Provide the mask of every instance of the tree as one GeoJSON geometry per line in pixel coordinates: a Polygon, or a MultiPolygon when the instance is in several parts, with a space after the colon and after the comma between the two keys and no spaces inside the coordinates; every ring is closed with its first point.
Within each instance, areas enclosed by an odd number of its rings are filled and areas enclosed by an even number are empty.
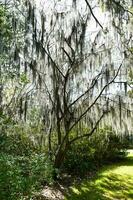
{"type": "MultiPolygon", "coordinates": [[[[111,58],[111,54],[113,54],[114,47],[110,47],[110,31],[108,26],[105,29],[95,14],[96,10],[92,9],[90,3],[86,0],[85,0],[86,6],[82,8],[82,13],[78,8],[78,1],[73,1],[74,10],[68,10],[68,12],[58,9],[58,5],[54,13],[52,13],[49,21],[43,12],[41,15],[41,36],[34,40],[34,48],[38,53],[39,59],[43,60],[40,65],[40,69],[36,66],[35,72],[39,75],[41,74],[41,78],[43,83],[41,87],[47,92],[41,96],[48,105],[44,106],[44,110],[48,110],[44,116],[45,120],[45,125],[48,126],[49,152],[53,151],[51,142],[54,134],[56,134],[57,142],[57,149],[54,148],[55,154],[55,166],[59,168],[70,145],[77,140],[84,138],[87,138],[93,134],[98,125],[106,114],[111,111],[112,107],[108,92],[112,93],[111,84],[119,84],[123,81],[115,81],[125,70],[123,66],[126,60],[125,50],[131,39],[127,34],[124,23],[129,20],[123,17],[129,16],[130,12],[123,7],[119,2],[114,1],[110,1],[111,9],[106,3],[106,7],[111,11],[113,10],[112,28],[117,37],[114,41],[118,46],[116,52],[120,58],[121,62],[114,64],[111,58]],[[88,26],[90,21],[96,22],[100,28],[96,33],[93,42],[87,39],[88,26]],[[77,136],[77,133],[72,133],[75,128],[81,126],[83,127],[79,130],[81,131],[77,136]],[[84,127],[90,127],[89,131],[82,134],[84,127]],[[75,16],[71,18],[71,23],[67,25],[68,18],[75,14],[75,16]],[[97,117],[92,115],[93,112],[97,112],[99,110],[97,117]],[[101,46],[99,44],[99,39],[103,40],[101,46]],[[108,56],[108,60],[105,60],[105,56],[108,56]],[[118,19],[115,21],[114,15],[118,19]],[[122,51],[118,49],[120,45],[122,51]],[[85,71],[87,75],[83,75],[85,71]],[[102,100],[106,97],[105,101],[102,100]],[[53,128],[56,131],[52,131],[53,128]]],[[[52,5],[54,10],[56,5],[52,5]]],[[[121,103],[121,99],[118,103],[121,103]]]]}
{"type": "MultiPolygon", "coordinates": [[[[32,72],[32,78],[30,72],[30,77],[35,85],[33,98],[36,96],[42,110],[43,120],[48,141],[48,149],[50,155],[54,155],[54,161],[55,167],[59,168],[63,162],[65,155],[69,148],[75,141],[90,137],[95,131],[101,122],[105,124],[104,117],[108,118],[109,113],[114,111],[117,103],[118,105],[120,121],[122,120],[121,102],[123,105],[123,100],[117,94],[115,87],[118,86],[119,90],[124,87],[126,92],[127,81],[123,81],[123,77],[125,77],[127,69],[125,66],[128,60],[127,53],[127,48],[132,44],[132,36],[126,28],[126,24],[129,24],[132,13],[128,8],[128,4],[112,0],[106,2],[102,1],[90,1],[84,0],[78,1],[74,0],[70,2],[50,1],[44,2],[44,10],[38,12],[39,8],[36,7],[36,2],[32,3],[30,0],[19,2],[19,10],[25,7],[24,18],[25,26],[24,45],[21,51],[24,58],[24,62],[25,74],[30,69],[32,72]],[[105,24],[102,20],[106,17],[105,24]],[[117,95],[119,101],[115,101],[117,95]]],[[[21,104],[25,101],[22,99],[21,104]]],[[[120,122],[120,127],[123,124],[120,122]]],[[[125,106],[124,111],[127,110],[125,106]]],[[[19,55],[17,56],[20,60],[19,55]]]]}
{"type": "Polygon", "coordinates": [[[22,7],[22,5],[18,4],[20,2],[15,2],[11,0],[7,1],[3,1],[0,5],[0,42],[1,46],[0,47],[0,101],[1,115],[3,114],[7,114],[11,117],[17,118],[21,118],[23,113],[24,114],[24,118],[26,118],[26,102],[24,103],[25,105],[25,111],[23,112],[22,109],[22,99],[26,100],[26,96],[29,91],[26,87],[29,82],[28,76],[26,73],[26,65],[24,68],[23,59],[25,38],[26,34],[25,35],[26,29],[24,22],[25,24],[25,14],[24,16],[25,11],[25,7],[22,7]],[[19,15],[20,19],[18,20],[17,18],[19,15]]]}
{"type": "Polygon", "coordinates": [[[2,81],[3,83],[3,78],[2,76],[3,70],[2,66],[6,58],[6,54],[8,51],[9,45],[10,47],[10,41],[12,36],[11,25],[9,20],[8,22],[9,16],[9,15],[7,11],[5,6],[1,6],[0,4],[0,112],[2,112],[2,97],[3,85],[2,81]]]}

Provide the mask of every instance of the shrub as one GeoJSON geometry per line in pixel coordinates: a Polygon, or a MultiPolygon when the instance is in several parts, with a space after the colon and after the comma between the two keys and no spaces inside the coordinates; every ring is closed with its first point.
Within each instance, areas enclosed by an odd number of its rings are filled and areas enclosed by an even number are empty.
{"type": "Polygon", "coordinates": [[[38,186],[42,184],[48,183],[52,183],[53,181],[53,177],[54,169],[51,161],[43,154],[35,154],[37,155],[32,155],[32,157],[30,159],[30,174],[32,178],[35,185],[38,186]]]}
{"type": "Polygon", "coordinates": [[[35,155],[31,157],[15,157],[10,155],[4,154],[0,154],[0,199],[3,200],[13,200],[26,199],[30,199],[34,193],[37,189],[41,189],[41,184],[45,182],[46,183],[50,183],[54,180],[52,178],[53,172],[53,168],[51,162],[47,159],[46,159],[45,155],[35,155]]]}
{"type": "Polygon", "coordinates": [[[16,200],[19,199],[21,194],[22,194],[23,188],[22,186],[24,182],[23,178],[21,174],[21,170],[15,158],[11,156],[3,154],[1,154],[0,157],[0,192],[0,199],[3,200],[9,200],[7,199],[14,200],[12,199],[16,200]]]}
{"type": "Polygon", "coordinates": [[[38,147],[34,145],[34,144],[30,139],[29,137],[25,135],[20,135],[19,133],[17,134],[13,134],[15,135],[9,134],[11,135],[1,134],[0,137],[0,151],[3,152],[7,153],[8,154],[22,156],[24,155],[27,156],[31,155],[33,152],[38,152],[38,147]]]}
{"type": "Polygon", "coordinates": [[[82,140],[75,143],[71,146],[66,156],[64,163],[64,168],[69,172],[76,173],[80,173],[81,175],[89,169],[95,169],[96,167],[93,161],[94,161],[94,157],[95,149],[88,144],[90,143],[86,140],[82,140]]]}
{"type": "Polygon", "coordinates": [[[123,156],[127,155],[125,154],[127,145],[125,140],[124,140],[117,134],[115,132],[111,127],[106,127],[101,129],[100,129],[90,138],[89,143],[91,147],[95,149],[94,158],[99,164],[107,161],[113,160],[120,157],[119,156],[121,153],[121,156],[123,151],[123,156]]]}
{"type": "Polygon", "coordinates": [[[70,148],[66,156],[65,162],[64,163],[64,167],[70,172],[84,173],[88,170],[93,169],[93,170],[100,166],[102,164],[109,161],[112,161],[126,155],[125,152],[126,146],[125,141],[120,138],[110,127],[105,127],[105,128],[97,130],[91,137],[74,143],[70,148]]]}
{"type": "Polygon", "coordinates": [[[42,145],[44,138],[45,137],[41,137],[44,135],[44,132],[42,132],[42,124],[35,124],[34,126],[30,124],[21,122],[16,122],[14,121],[9,117],[5,115],[0,116],[0,151],[8,154],[22,156],[28,156],[35,153],[42,153],[45,149],[44,144],[42,147],[42,145]]]}
{"type": "Polygon", "coordinates": [[[48,158],[45,153],[45,148],[40,148],[37,139],[36,141],[36,136],[40,136],[42,133],[39,131],[42,130],[41,125],[34,125],[18,123],[12,120],[7,116],[1,115],[0,118],[0,176],[0,200],[16,200],[31,199],[33,193],[41,188],[42,184],[51,183],[53,182],[53,178],[54,170],[52,164],[48,158]]]}

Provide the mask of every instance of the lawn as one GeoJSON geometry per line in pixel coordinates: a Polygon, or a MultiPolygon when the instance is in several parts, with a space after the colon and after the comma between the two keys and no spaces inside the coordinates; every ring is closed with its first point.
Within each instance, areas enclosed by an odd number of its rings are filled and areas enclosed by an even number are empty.
{"type": "Polygon", "coordinates": [[[132,200],[133,198],[133,151],[130,151],[127,157],[122,161],[118,163],[103,167],[96,176],[93,180],[86,180],[82,182],[83,183],[78,185],[78,184],[71,187],[70,188],[69,194],[65,197],[65,200],[132,200]]]}

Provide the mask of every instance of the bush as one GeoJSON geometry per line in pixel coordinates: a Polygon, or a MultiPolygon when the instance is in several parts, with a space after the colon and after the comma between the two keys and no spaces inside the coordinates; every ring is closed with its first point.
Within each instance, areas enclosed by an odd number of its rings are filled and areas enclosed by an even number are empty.
{"type": "Polygon", "coordinates": [[[29,199],[31,198],[33,194],[37,189],[41,189],[41,184],[45,182],[50,183],[53,181],[52,176],[53,172],[53,168],[51,162],[43,155],[35,155],[31,157],[16,157],[9,155],[5,154],[1,154],[0,157],[0,200],[12,200],[29,199]]]}
{"type": "Polygon", "coordinates": [[[95,149],[94,158],[99,164],[104,161],[111,159],[117,155],[117,154],[122,148],[120,137],[116,135],[114,131],[109,127],[104,127],[106,128],[100,129],[90,138],[89,142],[90,146],[94,148],[95,149]]]}
{"type": "Polygon", "coordinates": [[[12,134],[14,135],[10,134],[8,135],[4,134],[0,134],[0,151],[3,152],[7,153],[8,154],[21,156],[25,155],[26,156],[32,155],[31,154],[36,152],[37,154],[38,150],[38,147],[34,145],[34,144],[30,139],[29,137],[25,135],[20,135],[19,133],[17,134],[12,134]]]}
{"type": "Polygon", "coordinates": [[[18,162],[17,161],[13,156],[4,154],[1,154],[0,157],[0,191],[0,199],[3,200],[9,200],[7,199],[14,200],[20,199],[20,198],[22,194],[23,193],[27,191],[24,191],[24,187],[23,187],[25,182],[25,178],[22,176],[22,172],[18,162]]]}
{"type": "Polygon", "coordinates": [[[70,172],[76,172],[81,174],[86,172],[88,170],[92,170],[96,169],[101,165],[106,162],[115,160],[126,155],[125,151],[126,147],[126,144],[124,140],[121,140],[119,136],[115,134],[115,132],[109,127],[105,127],[104,129],[100,129],[95,132],[90,138],[82,140],[79,141],[74,143],[70,148],[66,156],[65,162],[64,163],[64,167],[70,172]]]}
{"type": "Polygon", "coordinates": [[[42,133],[39,131],[42,130],[41,125],[36,125],[32,126],[29,124],[16,123],[7,116],[2,115],[0,118],[0,176],[0,200],[16,200],[31,199],[34,192],[41,189],[42,184],[51,183],[53,182],[54,169],[52,164],[48,158],[45,153],[45,149],[40,147],[36,138],[37,136],[41,136],[42,133]]]}
{"type": "Polygon", "coordinates": [[[9,116],[0,114],[0,151],[9,154],[21,156],[25,155],[28,156],[35,153],[42,153],[47,150],[44,144],[45,143],[44,130],[43,123],[39,122],[33,123],[26,123],[21,121],[17,122],[16,122],[12,119],[9,116]]]}
{"type": "Polygon", "coordinates": [[[53,182],[53,178],[54,170],[52,163],[44,154],[37,154],[33,156],[32,156],[30,160],[30,174],[32,178],[35,185],[40,187],[42,185],[40,184],[51,183],[53,182]]]}
{"type": "Polygon", "coordinates": [[[96,167],[96,165],[94,163],[94,157],[95,149],[88,144],[90,143],[86,140],[82,140],[82,141],[77,142],[72,145],[69,150],[66,156],[64,163],[64,168],[69,172],[76,173],[80,173],[81,175],[88,170],[97,168],[96,167]]]}

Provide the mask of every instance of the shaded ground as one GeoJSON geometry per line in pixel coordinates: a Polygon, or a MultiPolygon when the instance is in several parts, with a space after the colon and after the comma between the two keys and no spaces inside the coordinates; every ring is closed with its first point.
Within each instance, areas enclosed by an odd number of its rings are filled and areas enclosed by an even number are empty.
{"type": "Polygon", "coordinates": [[[100,170],[100,172],[92,179],[83,180],[82,183],[79,181],[70,186],[70,183],[65,185],[66,184],[57,184],[57,186],[56,187],[51,189],[47,187],[43,189],[42,195],[42,199],[57,200],[132,200],[133,198],[133,150],[131,153],[131,150],[127,158],[120,162],[119,163],[106,166],[100,170]]]}

